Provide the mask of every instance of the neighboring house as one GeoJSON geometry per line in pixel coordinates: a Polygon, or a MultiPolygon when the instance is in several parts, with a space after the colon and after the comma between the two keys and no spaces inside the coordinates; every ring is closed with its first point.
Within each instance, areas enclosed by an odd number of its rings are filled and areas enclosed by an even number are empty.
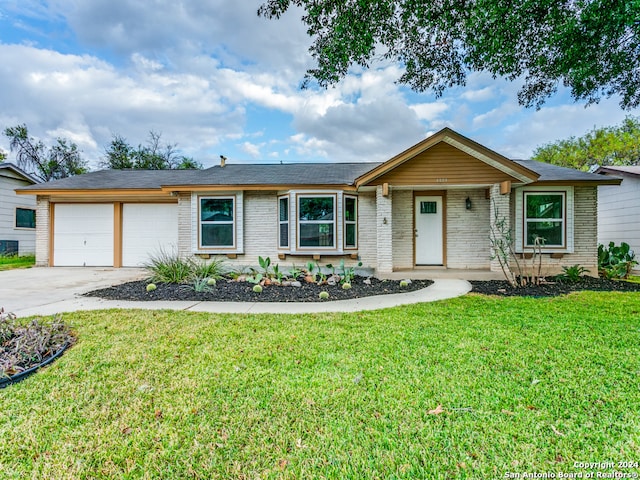
{"type": "Polygon", "coordinates": [[[0,254],[18,254],[22,255],[35,253],[36,223],[36,199],[29,196],[17,196],[14,190],[38,183],[38,180],[11,163],[0,163],[0,254]]]}
{"type": "Polygon", "coordinates": [[[622,241],[627,243],[640,256],[640,166],[607,166],[597,168],[596,173],[607,176],[622,178],[621,186],[614,188],[605,185],[598,188],[598,242],[607,245],[612,241],[618,246],[622,241]]]}
{"type": "Polygon", "coordinates": [[[537,235],[545,237],[545,268],[558,271],[561,266],[579,264],[596,272],[597,241],[596,224],[597,185],[618,184],[620,180],[532,161],[512,161],[447,128],[383,163],[224,164],[200,171],[100,171],[20,189],[19,193],[37,195],[37,264],[53,266],[88,265],[133,266],[142,264],[161,249],[175,249],[184,256],[226,255],[235,266],[257,265],[259,256],[268,256],[283,266],[317,260],[323,265],[344,260],[348,266],[360,261],[380,276],[395,271],[424,266],[457,269],[481,269],[499,271],[498,261],[490,259],[490,228],[495,219],[504,219],[512,228],[518,252],[528,253],[537,235]]]}

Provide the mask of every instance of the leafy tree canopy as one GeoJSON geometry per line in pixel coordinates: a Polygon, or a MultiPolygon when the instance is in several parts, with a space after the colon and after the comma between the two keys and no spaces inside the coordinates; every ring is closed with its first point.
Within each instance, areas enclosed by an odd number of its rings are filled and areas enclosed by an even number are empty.
{"type": "Polygon", "coordinates": [[[57,138],[55,145],[47,146],[41,141],[29,136],[27,126],[24,124],[13,127],[5,128],[4,134],[10,139],[10,150],[16,152],[16,159],[17,165],[29,173],[45,181],[55,180],[87,172],[87,163],[81,156],[76,144],[64,138],[57,138]]]}
{"type": "Polygon", "coordinates": [[[602,166],[612,165],[623,166],[640,164],[640,118],[629,116],[619,126],[595,128],[580,138],[572,137],[547,144],[537,148],[534,152],[532,159],[557,165],[586,170],[595,165],[602,166]]]}
{"type": "Polygon", "coordinates": [[[127,143],[125,138],[119,135],[113,135],[111,142],[105,150],[102,166],[111,169],[147,169],[151,170],[172,169],[203,169],[202,165],[192,158],[180,155],[176,144],[161,144],[161,134],[151,131],[147,143],[136,148],[127,143]]]}
{"type": "Polygon", "coordinates": [[[280,18],[292,5],[304,9],[302,20],[314,42],[309,50],[318,65],[308,71],[303,86],[313,79],[325,87],[339,81],[353,64],[367,68],[373,60],[383,58],[401,62],[406,69],[399,80],[418,91],[432,90],[440,96],[447,87],[465,84],[467,74],[472,71],[483,71],[512,80],[523,77],[525,84],[517,96],[522,105],[540,107],[562,84],[570,88],[573,98],[593,103],[604,97],[621,95],[621,107],[629,109],[640,105],[640,2],[612,0],[301,0],[267,0],[258,10],[259,15],[269,18],[280,18]]]}

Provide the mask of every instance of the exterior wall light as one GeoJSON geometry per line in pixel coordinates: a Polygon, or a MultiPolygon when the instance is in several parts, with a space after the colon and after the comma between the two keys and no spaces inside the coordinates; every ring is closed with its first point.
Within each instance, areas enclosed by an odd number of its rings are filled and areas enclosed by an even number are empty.
{"type": "Polygon", "coordinates": [[[465,201],[465,205],[467,210],[471,210],[472,208],[472,202],[470,198],[468,196],[465,201]]]}

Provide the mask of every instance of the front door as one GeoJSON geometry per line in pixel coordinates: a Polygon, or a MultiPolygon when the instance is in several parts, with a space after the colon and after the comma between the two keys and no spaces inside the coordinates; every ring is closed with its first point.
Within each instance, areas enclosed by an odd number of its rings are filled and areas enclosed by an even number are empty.
{"type": "Polygon", "coordinates": [[[416,196],[414,201],[415,223],[415,261],[416,265],[443,265],[443,196],[416,196]]]}

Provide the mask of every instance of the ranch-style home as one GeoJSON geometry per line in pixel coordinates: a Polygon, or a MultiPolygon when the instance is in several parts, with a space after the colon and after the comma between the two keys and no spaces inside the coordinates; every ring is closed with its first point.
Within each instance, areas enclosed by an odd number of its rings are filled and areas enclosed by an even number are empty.
{"type": "Polygon", "coordinates": [[[303,265],[309,260],[336,264],[343,258],[348,266],[361,263],[381,277],[393,271],[425,268],[499,270],[499,263],[491,258],[490,231],[493,223],[504,220],[514,234],[516,251],[525,256],[531,252],[536,237],[544,237],[545,268],[552,270],[578,264],[597,272],[597,186],[619,184],[621,180],[532,161],[509,159],[447,128],[382,163],[225,164],[198,171],[132,171],[105,170],[18,189],[19,194],[37,195],[36,260],[40,266],[139,266],[161,250],[175,251],[184,256],[226,256],[231,266],[257,265],[259,256],[268,256],[282,265],[303,265]]]}
{"type": "Polygon", "coordinates": [[[31,255],[35,253],[36,233],[36,199],[31,196],[17,196],[14,190],[38,183],[38,180],[12,163],[4,162],[0,164],[0,255],[31,255]]]}

